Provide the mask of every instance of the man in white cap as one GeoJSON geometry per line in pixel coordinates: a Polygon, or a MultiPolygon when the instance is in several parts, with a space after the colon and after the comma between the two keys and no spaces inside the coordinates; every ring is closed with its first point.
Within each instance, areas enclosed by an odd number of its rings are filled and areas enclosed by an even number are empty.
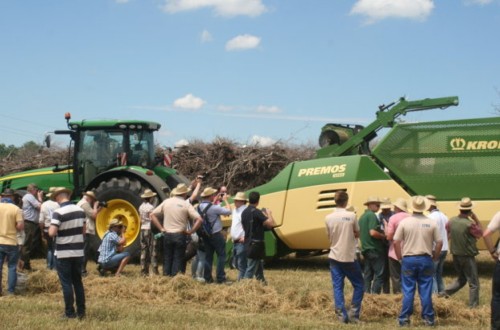
{"type": "Polygon", "coordinates": [[[217,254],[216,281],[218,283],[228,283],[224,269],[226,261],[225,241],[225,237],[222,233],[222,223],[220,217],[222,215],[229,215],[232,213],[227,194],[222,195],[225,205],[226,206],[214,205],[217,197],[217,190],[207,186],[200,195],[202,200],[198,207],[198,213],[207,215],[204,218],[204,227],[208,233],[202,239],[205,247],[207,268],[204,274],[205,281],[209,283],[213,282],[212,271],[214,252],[217,254]]]}
{"type": "Polygon", "coordinates": [[[186,200],[189,190],[186,184],[180,184],[170,192],[172,196],[164,201],[151,212],[150,216],[152,223],[164,234],[164,255],[163,276],[173,276],[182,271],[185,258],[185,252],[187,244],[186,235],[191,235],[200,227],[203,221],[192,205],[186,200]],[[188,225],[190,220],[194,221],[194,225],[188,230],[188,225]],[[163,217],[163,224],[160,224],[159,217],[163,217]]]}
{"type": "Polygon", "coordinates": [[[326,229],[330,244],[329,263],[334,295],[335,312],[339,320],[343,323],[355,323],[359,322],[362,301],[364,293],[364,286],[363,277],[360,265],[356,257],[356,243],[359,236],[359,228],[355,213],[346,209],[349,197],[347,193],[343,191],[338,191],[335,195],[335,199],[336,207],[335,211],[326,216],[325,221],[326,229]],[[350,308],[346,308],[344,296],[344,283],[346,276],[354,288],[350,308]]]}
{"type": "Polygon", "coordinates": [[[492,257],[496,262],[492,280],[492,287],[491,310],[491,330],[500,330],[500,255],[498,250],[498,246],[494,246],[491,241],[491,235],[496,232],[500,230],[500,211],[494,215],[483,234],[483,237],[487,248],[492,257]]]}
{"type": "Polygon", "coordinates": [[[380,224],[376,213],[379,209],[381,203],[378,197],[372,197],[374,196],[368,198],[364,204],[367,208],[364,214],[360,217],[359,222],[360,231],[361,251],[364,258],[364,280],[365,292],[368,293],[380,294],[382,289],[385,264],[385,259],[384,255],[385,251],[384,244],[385,235],[381,230],[380,224]]]}
{"type": "Polygon", "coordinates": [[[479,281],[476,261],[475,256],[479,254],[476,244],[478,239],[483,235],[481,224],[476,215],[472,212],[473,204],[470,198],[464,197],[460,202],[458,207],[460,211],[459,215],[450,219],[448,223],[448,228],[450,235],[450,251],[453,257],[453,261],[454,267],[457,273],[458,277],[452,284],[448,285],[444,291],[446,295],[452,295],[462,288],[468,281],[469,285],[469,308],[476,308],[479,304],[479,281]]]}
{"type": "Polygon", "coordinates": [[[390,243],[388,253],[389,269],[392,286],[393,293],[397,294],[401,293],[401,264],[395,252],[393,238],[396,231],[401,221],[409,216],[407,209],[407,202],[402,198],[398,198],[395,203],[391,204],[393,205],[395,214],[390,217],[386,227],[385,228],[385,232],[387,239],[390,243]]]}
{"type": "Polygon", "coordinates": [[[402,308],[398,320],[400,326],[408,326],[410,323],[410,318],[413,312],[414,296],[417,285],[421,304],[421,315],[424,322],[427,326],[434,326],[435,315],[432,303],[432,291],[434,267],[433,260],[437,260],[440,254],[442,244],[442,240],[436,222],[422,214],[429,208],[430,203],[424,196],[414,196],[409,203],[413,211],[413,215],[402,220],[399,224],[394,236],[394,246],[397,258],[402,261],[401,274],[402,272],[402,289],[403,295],[402,308]],[[433,244],[437,244],[433,252],[433,244]]]}
{"type": "Polygon", "coordinates": [[[245,234],[241,221],[241,216],[242,212],[246,209],[247,198],[245,192],[238,192],[233,199],[235,207],[233,211],[232,211],[230,235],[233,242],[233,247],[234,257],[236,262],[236,266],[239,271],[238,280],[241,280],[244,276],[246,269],[247,260],[246,256],[244,240],[245,234]]]}
{"type": "Polygon", "coordinates": [[[443,245],[441,251],[439,259],[434,263],[435,269],[433,284],[433,293],[435,293],[443,295],[445,288],[443,280],[443,269],[446,258],[448,251],[449,246],[448,241],[448,234],[446,229],[448,222],[448,217],[442,212],[437,208],[436,197],[433,195],[427,195],[425,196],[430,202],[429,214],[428,217],[436,221],[443,241],[443,245]]]}
{"type": "Polygon", "coordinates": [[[55,200],[61,207],[54,211],[52,215],[51,225],[49,228],[49,236],[55,237],[55,243],[56,267],[62,288],[65,306],[64,318],[84,318],[86,309],[85,302],[85,293],[81,273],[84,251],[85,213],[81,208],[73,204],[70,200],[71,190],[63,187],[56,189],[51,195],[51,199],[55,200]],[[74,305],[76,300],[76,313],[74,305]]]}
{"type": "Polygon", "coordinates": [[[97,240],[95,233],[96,226],[95,221],[98,215],[102,208],[97,201],[97,199],[93,191],[85,191],[82,198],[76,205],[80,207],[84,210],[86,217],[86,228],[84,250],[84,256],[82,270],[82,276],[87,276],[87,270],[86,268],[87,262],[92,256],[95,262],[96,257],[92,255],[92,246],[99,244],[95,241],[97,240]]]}

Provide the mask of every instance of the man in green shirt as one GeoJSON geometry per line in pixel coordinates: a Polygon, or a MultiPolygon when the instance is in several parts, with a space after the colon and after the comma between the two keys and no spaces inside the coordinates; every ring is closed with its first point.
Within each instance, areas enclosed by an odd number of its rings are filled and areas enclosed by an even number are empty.
{"type": "Polygon", "coordinates": [[[477,267],[475,257],[478,253],[476,242],[482,235],[482,230],[481,225],[476,215],[472,212],[473,204],[470,198],[464,197],[459,204],[460,214],[450,219],[447,225],[451,243],[450,250],[453,257],[453,261],[454,267],[458,275],[457,279],[445,289],[445,295],[451,295],[459,291],[468,281],[469,285],[469,308],[477,307],[479,303],[479,283],[477,267]]]}
{"type": "Polygon", "coordinates": [[[368,208],[359,220],[361,247],[361,251],[364,258],[364,267],[363,271],[364,275],[365,293],[371,293],[380,294],[382,289],[385,264],[384,247],[383,239],[385,239],[385,235],[381,229],[376,212],[379,210],[381,202],[378,197],[369,197],[364,204],[368,208]]]}

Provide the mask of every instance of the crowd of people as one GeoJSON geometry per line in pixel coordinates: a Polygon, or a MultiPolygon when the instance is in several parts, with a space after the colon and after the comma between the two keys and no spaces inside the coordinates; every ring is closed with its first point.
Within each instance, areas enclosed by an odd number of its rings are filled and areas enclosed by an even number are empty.
{"type": "Polygon", "coordinates": [[[358,220],[354,209],[348,205],[349,195],[343,191],[339,191],[335,194],[336,210],[326,217],[325,222],[330,244],[329,262],[332,281],[335,313],[342,323],[359,323],[363,294],[374,294],[389,293],[386,279],[390,279],[393,294],[402,293],[402,305],[398,320],[399,326],[408,326],[412,315],[415,292],[418,288],[421,305],[421,316],[425,325],[434,326],[435,316],[432,299],[433,295],[446,298],[454,294],[468,283],[469,289],[469,309],[479,306],[479,282],[476,257],[479,253],[477,246],[477,240],[483,237],[487,248],[493,259],[497,261],[493,278],[491,306],[491,329],[500,329],[500,266],[498,246],[494,246],[491,241],[491,234],[500,230],[500,211],[495,215],[485,231],[473,210],[474,204],[469,197],[463,197],[457,206],[457,215],[449,218],[437,208],[436,197],[432,195],[412,197],[409,201],[401,198],[392,203],[387,199],[382,200],[375,196],[368,197],[365,203],[366,209],[358,220]],[[443,280],[443,267],[448,251],[451,253],[456,274],[456,279],[445,287],[443,280]],[[344,283],[346,277],[353,286],[353,295],[350,305],[346,306],[344,298],[344,283]],[[358,247],[358,240],[361,245],[362,267],[360,258],[356,251],[358,247]]]}
{"type": "MultiPolygon", "coordinates": [[[[478,307],[480,291],[477,266],[475,258],[478,254],[477,240],[483,237],[488,250],[497,262],[494,273],[491,306],[491,329],[500,329],[500,263],[497,248],[491,241],[491,235],[500,229],[500,211],[496,214],[484,231],[473,209],[475,203],[465,196],[458,204],[457,215],[449,218],[439,210],[435,195],[415,196],[408,201],[400,198],[394,202],[374,196],[368,197],[365,203],[366,209],[359,220],[346,192],[338,191],[335,195],[336,209],[324,219],[330,244],[329,261],[333,290],[335,314],[342,323],[360,323],[361,308],[364,295],[385,293],[402,294],[402,305],[398,320],[400,326],[410,325],[415,292],[418,287],[422,310],[421,315],[424,323],[430,326],[434,325],[435,319],[432,296],[448,298],[467,284],[469,288],[469,308],[478,307]],[[451,255],[457,278],[446,286],[443,280],[443,265],[449,251],[451,255]],[[353,287],[353,296],[350,305],[346,305],[344,298],[344,281],[347,276],[353,287]]],[[[231,284],[224,271],[227,260],[226,243],[230,238],[233,245],[233,264],[238,270],[237,280],[256,278],[264,284],[265,231],[276,226],[270,209],[259,209],[260,194],[255,191],[249,193],[239,192],[232,197],[233,204],[229,203],[226,187],[201,189],[203,177],[199,176],[189,185],[180,183],[170,192],[170,196],[155,207],[153,201],[158,194],[147,188],[141,196],[143,203],[137,209],[141,219],[140,236],[140,267],[142,276],[159,275],[159,264],[163,265],[163,276],[172,276],[186,272],[186,265],[190,259],[193,279],[206,283],[231,284]],[[227,233],[223,226],[221,217],[231,215],[232,223],[227,233]],[[163,260],[159,260],[159,242],[163,244],[163,260]],[[214,254],[217,258],[214,273],[214,254]]],[[[69,189],[52,187],[45,196],[34,184],[30,184],[19,208],[15,203],[15,192],[8,188],[1,194],[0,213],[0,270],[6,260],[8,267],[7,295],[15,294],[17,269],[32,270],[30,257],[40,240],[47,246],[47,269],[56,269],[61,284],[65,305],[64,318],[85,318],[85,296],[82,278],[87,275],[87,260],[97,261],[99,275],[105,276],[108,271],[119,277],[132,256],[124,250],[126,226],[120,219],[111,219],[99,245],[95,221],[102,208],[93,191],[84,192],[77,205],[70,201],[72,193],[69,189]],[[95,246],[99,246],[97,253],[93,250],[95,246]]]]}

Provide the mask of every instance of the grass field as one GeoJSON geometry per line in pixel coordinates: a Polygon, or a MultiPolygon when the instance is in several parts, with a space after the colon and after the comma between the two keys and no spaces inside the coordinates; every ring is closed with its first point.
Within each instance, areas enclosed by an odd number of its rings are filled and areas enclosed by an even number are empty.
{"type": "MultiPolygon", "coordinates": [[[[94,266],[88,268],[93,270],[84,280],[87,302],[87,317],[83,320],[61,320],[64,302],[56,272],[45,270],[44,260],[33,260],[34,272],[29,273],[28,288],[23,295],[0,298],[0,319],[2,329],[193,329],[197,328],[214,329],[348,329],[358,328],[365,329],[397,328],[396,318],[401,306],[401,295],[365,295],[361,316],[363,323],[356,325],[342,325],[335,319],[332,307],[332,290],[326,256],[307,259],[285,259],[268,266],[265,271],[269,286],[263,286],[255,281],[245,281],[229,285],[201,284],[186,276],[167,278],[162,276],[140,277],[138,265],[128,265],[122,277],[99,277],[94,266]]],[[[468,286],[449,299],[435,297],[434,304],[437,315],[437,326],[447,329],[489,329],[491,278],[494,262],[485,255],[480,255],[478,259],[481,286],[480,297],[480,307],[472,310],[467,308],[468,286]]],[[[445,282],[450,283],[454,277],[450,256],[445,266],[445,282]]],[[[413,328],[421,327],[417,294],[415,313],[411,323],[413,328]]],[[[236,279],[236,270],[227,269],[229,279],[236,279]]],[[[346,284],[346,299],[350,302],[351,286],[346,284]]],[[[3,287],[6,291],[6,266],[3,270],[3,287]]]]}

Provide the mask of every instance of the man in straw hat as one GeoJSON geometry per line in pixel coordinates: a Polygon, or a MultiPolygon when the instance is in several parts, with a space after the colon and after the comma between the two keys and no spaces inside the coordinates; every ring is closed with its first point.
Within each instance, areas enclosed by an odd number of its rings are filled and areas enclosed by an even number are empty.
{"type": "Polygon", "coordinates": [[[155,207],[152,204],[153,199],[157,194],[150,189],[146,189],[141,196],[143,202],[138,209],[141,220],[141,232],[140,236],[141,248],[140,264],[141,268],[141,275],[145,276],[149,275],[150,264],[152,264],[153,272],[155,275],[159,275],[158,268],[158,263],[156,249],[156,243],[158,241],[154,239],[151,229],[151,220],[150,216],[155,207]]]}
{"type": "Polygon", "coordinates": [[[104,235],[100,246],[98,250],[100,254],[98,260],[98,271],[101,276],[105,275],[106,270],[112,270],[116,269],[115,276],[120,276],[124,268],[127,264],[130,258],[130,253],[122,250],[126,242],[126,239],[124,235],[125,231],[124,224],[119,219],[115,218],[110,221],[108,229],[104,235]]]}
{"type": "Polygon", "coordinates": [[[380,207],[381,202],[378,197],[370,196],[364,204],[367,208],[363,215],[359,219],[361,250],[364,260],[364,282],[365,292],[369,293],[380,294],[382,289],[384,276],[385,261],[384,252],[385,254],[384,242],[385,236],[381,229],[381,227],[376,212],[378,212],[380,207]]]}
{"type": "Polygon", "coordinates": [[[151,221],[164,235],[164,254],[163,275],[168,276],[173,276],[182,271],[184,261],[187,242],[186,235],[191,235],[199,228],[203,220],[190,203],[186,201],[189,190],[186,184],[180,184],[171,191],[171,197],[167,199],[154,209],[150,215],[151,221]],[[192,228],[188,230],[189,219],[195,222],[192,228]],[[160,223],[159,217],[163,217],[163,224],[160,223]]]}
{"type": "Polygon", "coordinates": [[[482,237],[483,233],[480,221],[472,210],[474,205],[469,197],[463,197],[458,206],[459,210],[459,215],[450,219],[448,224],[448,228],[450,235],[450,251],[453,257],[453,264],[458,276],[454,282],[446,287],[444,291],[445,295],[452,295],[462,288],[468,281],[469,285],[469,307],[474,308],[478,306],[479,302],[479,281],[476,261],[475,256],[479,254],[476,244],[478,239],[482,237]]]}
{"type": "Polygon", "coordinates": [[[390,217],[387,225],[385,228],[385,233],[387,238],[390,242],[389,250],[388,253],[389,269],[392,286],[393,293],[397,294],[401,293],[401,264],[395,252],[393,238],[396,231],[401,221],[409,216],[407,208],[407,204],[406,200],[402,198],[398,198],[393,204],[395,214],[390,217]]]}
{"type": "Polygon", "coordinates": [[[355,323],[359,321],[361,307],[364,291],[363,277],[360,265],[356,257],[356,243],[359,236],[359,228],[355,213],[346,209],[348,201],[348,194],[343,191],[338,191],[335,195],[336,210],[325,217],[326,229],[330,244],[329,262],[334,295],[335,312],[340,321],[344,323],[355,323]],[[354,288],[351,302],[351,306],[349,310],[345,307],[344,292],[344,282],[346,276],[354,288]]]}
{"type": "Polygon", "coordinates": [[[96,228],[95,221],[98,215],[102,208],[97,201],[97,199],[93,191],[85,191],[81,199],[76,205],[80,207],[84,210],[86,217],[86,228],[84,250],[84,257],[82,271],[82,275],[85,276],[87,275],[87,261],[92,257],[96,261],[95,255],[92,255],[92,246],[98,244],[95,229],[96,228]]]}
{"type": "Polygon", "coordinates": [[[500,254],[498,249],[499,247],[492,244],[490,235],[500,230],[500,211],[494,215],[483,234],[483,236],[486,246],[492,257],[496,262],[492,280],[492,287],[491,310],[491,330],[500,330],[500,254]]]}
{"type": "Polygon", "coordinates": [[[200,196],[202,200],[198,206],[198,213],[205,214],[204,220],[208,226],[211,229],[207,236],[202,237],[203,242],[206,254],[206,270],[204,274],[205,281],[209,283],[213,282],[212,272],[214,251],[217,255],[216,280],[217,283],[228,283],[224,269],[226,260],[225,241],[225,237],[222,233],[222,223],[220,217],[222,215],[229,215],[232,213],[227,194],[222,197],[226,206],[214,205],[217,197],[217,190],[211,187],[207,187],[203,191],[200,196]]]}
{"type": "Polygon", "coordinates": [[[84,318],[86,309],[85,304],[85,293],[81,273],[84,251],[85,213],[81,208],[73,204],[70,200],[71,190],[63,187],[54,190],[51,194],[51,199],[56,201],[61,207],[54,211],[49,229],[49,236],[55,237],[55,243],[56,267],[62,288],[65,306],[64,318],[84,318]],[[76,300],[76,314],[74,305],[76,300]]]}
{"type": "Polygon", "coordinates": [[[244,240],[245,234],[241,221],[241,216],[242,212],[246,209],[247,198],[245,192],[238,192],[233,199],[235,207],[232,213],[231,221],[232,220],[230,232],[231,238],[233,242],[233,250],[235,261],[236,266],[239,271],[238,280],[241,280],[244,276],[246,270],[246,266],[247,260],[245,250],[244,240]]]}
{"type": "Polygon", "coordinates": [[[445,288],[443,280],[443,269],[446,258],[448,251],[449,246],[448,241],[448,234],[446,228],[448,221],[448,217],[442,212],[437,208],[436,197],[433,195],[427,195],[425,196],[430,202],[429,214],[428,217],[435,220],[438,226],[443,243],[440,256],[438,260],[434,262],[434,270],[435,270],[433,282],[433,293],[442,294],[444,293],[445,288]]]}
{"type": "Polygon", "coordinates": [[[9,295],[14,295],[17,281],[17,275],[16,268],[19,256],[19,252],[17,244],[16,232],[21,232],[24,228],[24,224],[21,209],[13,203],[14,193],[13,189],[7,188],[1,193],[0,210],[0,297],[2,294],[2,280],[3,264],[6,259],[8,268],[7,291],[9,295]]]}
{"type": "Polygon", "coordinates": [[[401,221],[394,235],[394,246],[397,258],[402,261],[401,274],[402,272],[402,289],[403,295],[402,308],[398,320],[400,326],[408,326],[410,323],[410,318],[413,312],[413,307],[415,291],[417,284],[420,297],[421,307],[421,315],[425,324],[432,327],[434,324],[435,315],[432,303],[432,290],[434,266],[432,261],[439,258],[442,245],[442,240],[440,236],[439,230],[435,221],[423,215],[430,205],[429,200],[422,196],[414,196],[409,202],[413,211],[412,216],[408,217],[401,221]],[[434,242],[436,245],[435,250],[432,249],[434,242]]]}
{"type": "Polygon", "coordinates": [[[54,254],[55,250],[54,239],[48,235],[48,230],[50,226],[51,221],[53,212],[60,207],[59,204],[51,199],[51,194],[55,191],[56,187],[50,187],[49,191],[46,195],[47,200],[42,203],[40,211],[39,219],[39,223],[44,225],[43,238],[45,239],[47,246],[47,269],[51,270],[55,268],[55,258],[54,254]]]}

